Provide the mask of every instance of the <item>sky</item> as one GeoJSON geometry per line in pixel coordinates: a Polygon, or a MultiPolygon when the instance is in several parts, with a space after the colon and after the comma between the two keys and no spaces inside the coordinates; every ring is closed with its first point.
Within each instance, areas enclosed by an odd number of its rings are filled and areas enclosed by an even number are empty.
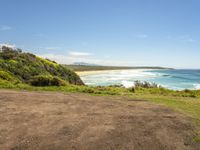
{"type": "Polygon", "coordinates": [[[0,44],[10,44],[29,52],[36,54],[43,57],[51,59],[63,64],[70,64],[74,62],[83,62],[101,65],[124,66],[162,66],[164,67],[200,69],[200,0],[0,0],[0,44]]]}

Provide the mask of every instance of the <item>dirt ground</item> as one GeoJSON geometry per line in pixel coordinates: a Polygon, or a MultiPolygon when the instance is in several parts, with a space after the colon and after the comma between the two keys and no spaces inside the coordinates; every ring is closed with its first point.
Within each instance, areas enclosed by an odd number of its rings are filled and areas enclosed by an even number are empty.
{"type": "Polygon", "coordinates": [[[5,150],[9,149],[16,150],[86,150],[181,150],[200,149],[200,145],[191,141],[194,135],[194,127],[191,123],[191,119],[182,115],[163,106],[154,104],[147,101],[137,100],[121,97],[109,97],[91,96],[83,94],[73,94],[53,92],[33,92],[6,90],[0,90],[0,150],[5,150]]]}

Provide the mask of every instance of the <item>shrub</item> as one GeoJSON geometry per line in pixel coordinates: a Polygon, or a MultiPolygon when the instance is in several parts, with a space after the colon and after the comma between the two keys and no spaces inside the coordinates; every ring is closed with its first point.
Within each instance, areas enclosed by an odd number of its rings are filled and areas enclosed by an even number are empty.
{"type": "Polygon", "coordinates": [[[159,87],[156,83],[152,83],[145,81],[143,82],[139,81],[135,81],[134,83],[134,87],[138,88],[136,87],[149,88],[159,88],[159,87]]]}
{"type": "Polygon", "coordinates": [[[120,87],[124,88],[124,85],[122,84],[113,84],[115,85],[110,85],[107,87],[120,87]]]}
{"type": "Polygon", "coordinates": [[[53,77],[53,79],[51,81],[51,85],[58,86],[65,86],[67,84],[66,81],[63,80],[58,77],[53,77]]]}
{"type": "Polygon", "coordinates": [[[194,97],[192,98],[197,97],[197,91],[189,90],[190,89],[186,89],[182,91],[180,91],[176,92],[181,94],[179,95],[182,95],[184,97],[194,97]]]}
{"type": "Polygon", "coordinates": [[[131,87],[130,89],[129,87],[129,91],[135,93],[135,87],[131,87]]]}
{"type": "Polygon", "coordinates": [[[0,70],[0,77],[1,79],[9,81],[13,81],[14,80],[12,75],[9,73],[5,71],[0,70]]]}
{"type": "Polygon", "coordinates": [[[67,84],[66,81],[63,80],[58,77],[47,76],[43,75],[41,75],[33,77],[30,81],[30,84],[34,86],[63,86],[67,84]]]}
{"type": "Polygon", "coordinates": [[[15,87],[11,82],[4,80],[3,81],[0,77],[0,88],[14,88],[15,87]]]}
{"type": "Polygon", "coordinates": [[[87,87],[83,89],[82,92],[87,93],[94,93],[96,91],[92,88],[87,87]]]}

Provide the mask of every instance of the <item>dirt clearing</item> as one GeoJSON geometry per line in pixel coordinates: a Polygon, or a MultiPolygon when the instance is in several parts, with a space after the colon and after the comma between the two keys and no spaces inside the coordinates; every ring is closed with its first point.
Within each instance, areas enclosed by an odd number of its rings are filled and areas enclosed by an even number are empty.
{"type": "Polygon", "coordinates": [[[191,141],[194,135],[194,127],[190,118],[186,117],[181,114],[163,106],[154,104],[147,101],[137,100],[120,97],[109,97],[91,96],[83,94],[70,94],[54,92],[32,92],[5,90],[0,90],[0,150],[5,150],[9,149],[16,150],[86,150],[181,150],[200,149],[200,145],[191,141]]]}

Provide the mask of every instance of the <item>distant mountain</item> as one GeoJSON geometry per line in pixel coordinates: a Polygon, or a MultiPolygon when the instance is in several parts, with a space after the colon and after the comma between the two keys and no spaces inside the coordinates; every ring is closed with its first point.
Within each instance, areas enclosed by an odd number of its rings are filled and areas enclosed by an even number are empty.
{"type": "Polygon", "coordinates": [[[71,65],[85,66],[99,66],[101,65],[87,63],[85,62],[75,62],[71,65]]]}
{"type": "Polygon", "coordinates": [[[56,63],[56,62],[46,59],[42,58],[30,53],[25,53],[20,49],[14,49],[10,47],[3,46],[1,47],[0,56],[0,81],[5,80],[5,81],[14,82],[26,83],[38,86],[42,86],[59,85],[71,83],[70,84],[82,85],[84,84],[78,75],[73,71],[62,65],[56,63]]]}

